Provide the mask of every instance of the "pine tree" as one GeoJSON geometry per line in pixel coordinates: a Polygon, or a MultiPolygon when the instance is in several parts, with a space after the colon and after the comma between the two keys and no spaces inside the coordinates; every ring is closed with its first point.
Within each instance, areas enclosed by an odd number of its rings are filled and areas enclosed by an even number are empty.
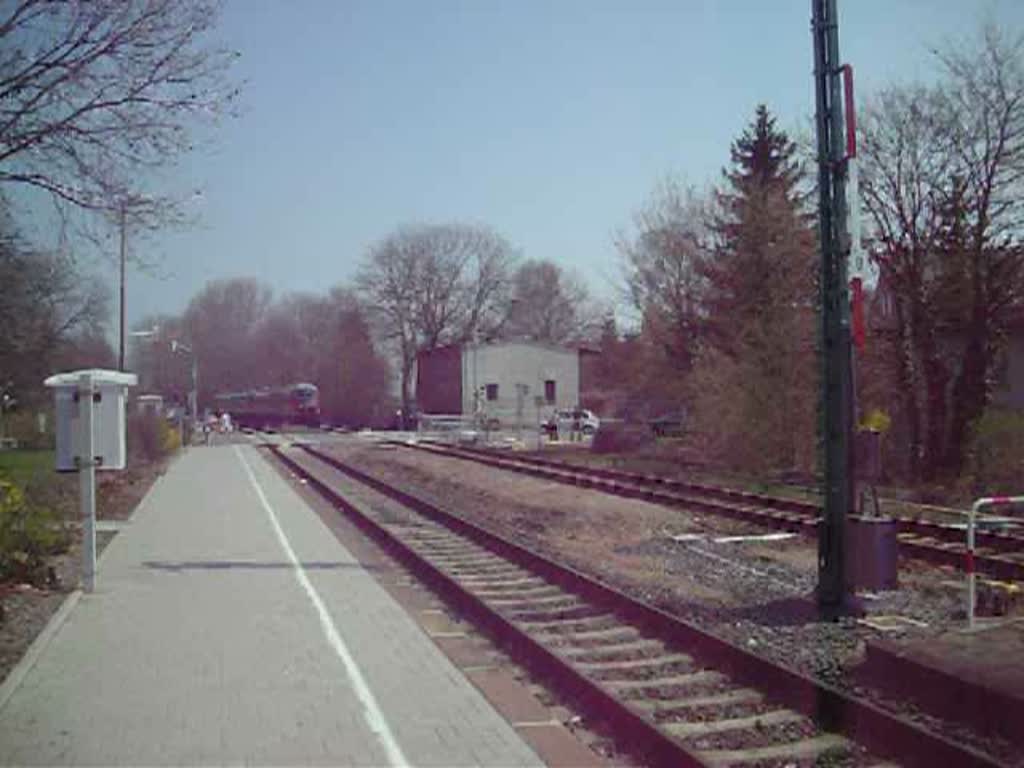
{"type": "Polygon", "coordinates": [[[813,238],[799,189],[804,174],[795,158],[796,146],[783,131],[776,128],[775,120],[764,105],[760,105],[751,124],[731,146],[732,168],[723,171],[724,184],[716,196],[718,211],[713,228],[717,237],[717,247],[703,266],[709,285],[706,304],[714,341],[720,348],[729,349],[743,328],[771,321],[775,305],[801,303],[813,296],[813,238]]]}
{"type": "Polygon", "coordinates": [[[737,192],[749,191],[752,187],[765,186],[779,187],[786,197],[795,202],[799,199],[795,189],[802,178],[802,172],[795,158],[796,146],[783,131],[776,129],[775,121],[764,104],[757,106],[754,121],[732,145],[731,154],[733,169],[725,174],[737,192]]]}
{"type": "Polygon", "coordinates": [[[707,430],[718,431],[719,441],[711,449],[722,461],[749,470],[811,468],[814,440],[814,235],[798,189],[803,178],[794,143],[776,125],[766,106],[758,106],[752,123],[731,146],[731,167],[723,171],[723,187],[715,194],[718,211],[712,226],[716,243],[701,265],[707,286],[703,304],[710,345],[698,367],[698,409],[708,417],[707,430]]]}

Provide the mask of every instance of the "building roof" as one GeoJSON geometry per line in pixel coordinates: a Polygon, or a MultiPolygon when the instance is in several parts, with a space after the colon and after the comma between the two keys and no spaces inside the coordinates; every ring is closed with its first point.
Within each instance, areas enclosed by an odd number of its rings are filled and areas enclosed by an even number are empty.
{"type": "Polygon", "coordinates": [[[44,381],[44,385],[48,387],[58,387],[77,386],[82,375],[89,375],[94,385],[111,385],[134,386],[138,383],[136,374],[104,369],[83,369],[75,371],[61,373],[51,376],[44,381]]]}
{"type": "Polygon", "coordinates": [[[420,352],[427,354],[440,350],[461,347],[467,349],[495,348],[511,346],[526,346],[567,353],[573,353],[584,347],[587,351],[596,351],[591,345],[579,344],[568,344],[562,345],[525,338],[518,338],[514,339],[505,339],[482,341],[475,344],[471,342],[447,344],[420,352]]]}

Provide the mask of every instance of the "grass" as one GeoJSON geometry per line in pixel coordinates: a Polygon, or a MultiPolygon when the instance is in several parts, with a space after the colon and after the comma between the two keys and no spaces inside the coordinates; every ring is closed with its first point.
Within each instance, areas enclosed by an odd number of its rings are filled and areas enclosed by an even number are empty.
{"type": "Polygon", "coordinates": [[[25,487],[35,478],[40,475],[54,472],[55,460],[54,451],[49,449],[31,450],[20,450],[0,450],[0,473],[4,473],[20,486],[25,487]]]}

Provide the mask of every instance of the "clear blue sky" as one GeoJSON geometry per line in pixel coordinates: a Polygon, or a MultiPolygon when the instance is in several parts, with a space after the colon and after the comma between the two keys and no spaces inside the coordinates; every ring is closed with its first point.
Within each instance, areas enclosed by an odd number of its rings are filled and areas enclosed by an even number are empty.
{"type": "MultiPolygon", "coordinates": [[[[147,256],[161,255],[163,279],[135,271],[129,278],[128,322],[154,311],[178,312],[209,278],[246,275],[260,276],[279,291],[319,291],[350,278],[368,245],[402,223],[456,220],[486,223],[505,235],[526,257],[550,259],[583,272],[596,294],[609,296],[620,269],[611,234],[625,226],[659,179],[672,172],[699,186],[715,179],[728,158],[729,144],[749,121],[758,102],[766,102],[787,131],[810,130],[813,105],[809,0],[615,0],[410,0],[406,2],[229,0],[220,30],[221,40],[243,54],[236,74],[246,81],[243,116],[223,124],[216,148],[188,157],[180,169],[188,184],[205,188],[202,228],[158,237],[147,256]]],[[[927,78],[934,69],[928,46],[974,30],[983,12],[1010,29],[1024,29],[1024,2],[1015,0],[840,0],[842,54],[856,69],[860,94],[894,80],[927,78]]]]}

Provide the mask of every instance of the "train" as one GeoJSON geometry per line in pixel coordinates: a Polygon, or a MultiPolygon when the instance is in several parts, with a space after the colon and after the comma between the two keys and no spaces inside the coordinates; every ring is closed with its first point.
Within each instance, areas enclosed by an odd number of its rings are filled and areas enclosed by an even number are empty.
{"type": "Polygon", "coordinates": [[[252,428],[274,427],[286,424],[319,427],[320,421],[319,390],[314,383],[297,383],[288,386],[272,388],[268,387],[239,392],[218,394],[213,398],[217,412],[227,412],[236,426],[252,428]]]}

